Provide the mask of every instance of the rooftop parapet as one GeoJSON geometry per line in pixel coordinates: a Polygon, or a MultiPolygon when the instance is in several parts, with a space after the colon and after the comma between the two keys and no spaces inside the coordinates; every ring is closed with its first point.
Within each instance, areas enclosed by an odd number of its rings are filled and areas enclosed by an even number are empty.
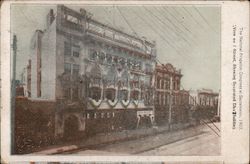
{"type": "MultiPolygon", "coordinates": [[[[88,35],[92,35],[101,37],[105,39],[111,40],[129,46],[134,49],[138,49],[137,50],[149,55],[156,56],[156,45],[155,41],[151,42],[149,41],[144,37],[140,37],[130,34],[127,33],[120,30],[104,24],[92,18],[93,14],[88,12],[84,9],[80,9],[80,13],[67,7],[62,5],[58,5],[59,11],[61,11],[62,19],[64,20],[60,21],[69,27],[78,31],[86,33],[88,35]]],[[[49,12],[53,13],[52,11],[49,12]]]]}
{"type": "Polygon", "coordinates": [[[172,64],[168,63],[166,64],[156,65],[156,70],[158,71],[171,73],[181,75],[182,77],[181,70],[182,69],[176,69],[172,64]]]}

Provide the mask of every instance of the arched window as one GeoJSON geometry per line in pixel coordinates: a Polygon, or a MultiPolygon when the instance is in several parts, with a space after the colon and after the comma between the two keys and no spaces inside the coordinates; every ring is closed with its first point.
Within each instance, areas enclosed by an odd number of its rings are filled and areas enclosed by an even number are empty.
{"type": "Polygon", "coordinates": [[[117,72],[115,66],[112,66],[108,71],[107,76],[106,74],[105,78],[107,82],[107,85],[116,85],[117,77],[117,72]]]}
{"type": "Polygon", "coordinates": [[[103,52],[102,51],[99,55],[99,59],[100,63],[103,63],[105,59],[105,53],[103,52]]]}
{"type": "Polygon", "coordinates": [[[105,95],[107,100],[109,100],[114,101],[116,97],[115,98],[116,92],[117,91],[113,88],[107,88],[105,91],[105,95]]]}
{"type": "Polygon", "coordinates": [[[129,69],[131,69],[133,65],[133,63],[131,59],[127,59],[127,65],[129,69]]]}
{"type": "Polygon", "coordinates": [[[97,54],[98,56],[97,52],[98,51],[96,51],[92,49],[91,49],[89,53],[89,56],[90,60],[96,60],[97,58],[97,54]]]}
{"type": "Polygon", "coordinates": [[[139,98],[139,91],[136,90],[132,90],[131,93],[131,97],[130,95],[131,99],[132,100],[138,100],[139,98]]]}
{"type": "Polygon", "coordinates": [[[90,88],[89,97],[91,98],[95,100],[95,101],[99,101],[101,98],[101,88],[97,87],[92,87],[90,88]]]}
{"type": "Polygon", "coordinates": [[[121,80],[121,87],[128,87],[129,81],[129,75],[127,70],[126,70],[122,73],[121,80]]]}
{"type": "Polygon", "coordinates": [[[106,59],[108,64],[111,64],[112,62],[112,55],[110,54],[106,54],[106,59]]]}
{"type": "Polygon", "coordinates": [[[123,100],[126,101],[128,100],[128,90],[119,90],[119,95],[118,93],[119,97],[119,100],[123,100]]]}
{"type": "Polygon", "coordinates": [[[121,57],[119,61],[119,62],[121,66],[125,66],[125,62],[126,64],[125,59],[126,58],[121,57]]]}

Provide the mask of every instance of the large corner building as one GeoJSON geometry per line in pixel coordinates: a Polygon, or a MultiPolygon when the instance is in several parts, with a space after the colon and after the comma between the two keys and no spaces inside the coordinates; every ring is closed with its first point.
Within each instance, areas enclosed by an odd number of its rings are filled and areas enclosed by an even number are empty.
{"type": "Polygon", "coordinates": [[[155,43],[123,32],[91,18],[90,14],[83,9],[78,12],[59,4],[55,10],[50,10],[47,16],[47,27],[45,31],[37,30],[35,33],[31,45],[31,59],[29,67],[30,75],[27,90],[31,99],[61,102],[65,105],[58,106],[58,112],[63,111],[63,114],[59,114],[56,118],[56,133],[63,133],[67,119],[76,120],[82,124],[77,130],[86,130],[85,123],[90,125],[96,123],[107,126],[106,129],[125,128],[129,122],[135,122],[135,126],[140,126],[142,120],[154,121],[154,99],[153,95],[154,83],[154,76],[156,52],[156,47],[155,43]],[[74,104],[80,104],[81,109],[74,109],[74,104]],[[128,117],[130,121],[122,120],[128,117]],[[105,120],[111,120],[108,124],[105,120]],[[127,122],[125,126],[123,122],[127,122]],[[123,117],[120,116],[123,112],[123,117]]]}

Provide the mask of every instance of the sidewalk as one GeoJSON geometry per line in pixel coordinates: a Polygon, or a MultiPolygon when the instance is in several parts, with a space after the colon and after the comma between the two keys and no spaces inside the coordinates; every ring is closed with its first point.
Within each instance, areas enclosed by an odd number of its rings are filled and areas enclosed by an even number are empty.
{"type": "MultiPolygon", "coordinates": [[[[79,149],[88,149],[92,147],[96,147],[99,145],[113,143],[120,141],[123,141],[137,139],[144,137],[158,134],[166,132],[170,131],[168,126],[161,126],[159,127],[145,128],[133,130],[124,130],[120,132],[106,133],[104,133],[98,134],[76,144],[60,146],[52,148],[38,152],[32,153],[32,155],[39,155],[44,154],[48,155],[57,154],[64,152],[72,151],[76,151],[79,149]]],[[[172,142],[183,139],[183,138],[201,134],[202,132],[201,128],[197,127],[191,127],[187,128],[189,124],[184,124],[186,125],[175,125],[171,128],[171,132],[165,134],[167,138],[169,138],[169,143],[172,142]],[[175,135],[174,139],[172,137],[168,137],[168,134],[172,134],[169,136],[173,136],[173,133],[178,133],[176,132],[183,134],[181,135],[175,135]]]]}

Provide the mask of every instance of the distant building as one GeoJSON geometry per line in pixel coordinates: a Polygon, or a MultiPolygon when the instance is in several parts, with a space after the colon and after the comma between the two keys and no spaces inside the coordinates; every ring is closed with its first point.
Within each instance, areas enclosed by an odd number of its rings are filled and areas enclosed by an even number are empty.
{"type": "Polygon", "coordinates": [[[188,91],[182,90],[180,89],[181,83],[182,73],[181,75],[181,70],[178,70],[175,68],[169,63],[168,64],[160,65],[156,65],[155,74],[155,111],[156,119],[157,123],[161,124],[162,123],[172,123],[181,121],[186,119],[188,110],[188,105],[189,95],[188,91]]]}
{"type": "Polygon", "coordinates": [[[218,105],[218,102],[219,94],[210,89],[201,89],[199,90],[194,90],[190,91],[190,96],[189,103],[193,105],[208,106],[209,106],[213,107],[218,105]]]}
{"type": "MultiPolygon", "coordinates": [[[[154,117],[153,90],[154,88],[154,76],[153,72],[155,68],[156,47],[155,43],[123,32],[119,30],[101,23],[91,18],[90,14],[83,9],[79,12],[70,9],[62,5],[58,5],[56,11],[50,10],[47,16],[47,28],[45,31],[37,30],[34,35],[31,42],[31,60],[28,71],[31,70],[27,77],[27,90],[31,99],[54,101],[60,101],[66,104],[72,104],[82,103],[82,108],[84,108],[84,116],[82,110],[74,112],[62,108],[71,108],[63,104],[58,111],[63,111],[63,117],[59,116],[55,118],[58,125],[56,133],[63,133],[64,122],[68,118],[73,117],[81,124],[79,130],[85,130],[85,123],[89,125],[95,122],[99,125],[113,123],[108,128],[112,129],[119,128],[125,128],[127,120],[121,113],[128,116],[131,122],[136,122],[139,127],[141,123],[141,118],[147,118],[152,124],[154,117]],[[104,119],[110,120],[109,123],[105,122],[104,119]]],[[[174,84],[176,88],[178,84],[174,84]]]]}
{"type": "Polygon", "coordinates": [[[214,90],[208,89],[202,89],[198,90],[194,90],[190,91],[189,104],[191,105],[191,109],[195,111],[200,111],[197,113],[199,113],[197,117],[201,118],[199,119],[206,118],[211,118],[211,119],[216,116],[219,117],[220,115],[220,97],[219,93],[212,91],[214,90]]]}
{"type": "Polygon", "coordinates": [[[21,78],[20,79],[22,80],[20,80],[23,85],[24,95],[24,97],[31,97],[31,59],[29,59],[28,62],[27,66],[22,70],[21,74],[21,78]]]}

